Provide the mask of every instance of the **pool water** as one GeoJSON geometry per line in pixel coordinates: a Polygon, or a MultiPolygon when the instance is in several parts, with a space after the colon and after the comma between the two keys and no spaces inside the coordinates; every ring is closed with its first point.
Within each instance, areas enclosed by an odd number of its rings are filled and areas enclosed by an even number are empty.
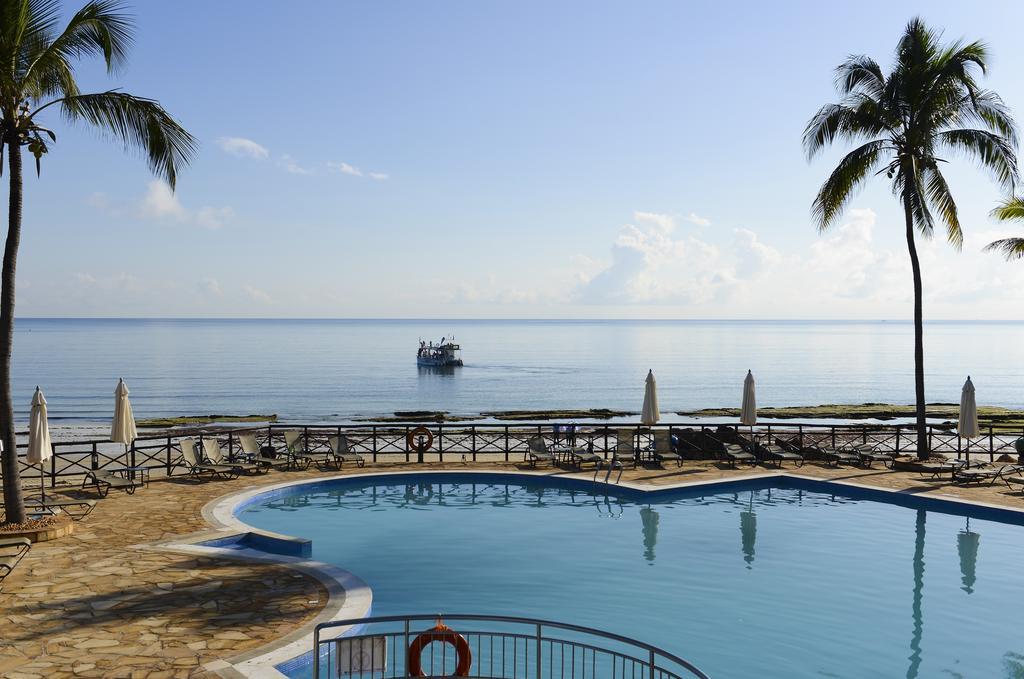
{"type": "Polygon", "coordinates": [[[313,558],[335,564],[363,578],[373,588],[375,615],[442,612],[487,613],[538,617],[591,626],[644,640],[688,659],[713,677],[1024,677],[1024,527],[823,492],[767,486],[703,495],[680,491],[610,496],[564,482],[447,475],[409,479],[348,479],[309,488],[295,487],[285,494],[248,505],[238,515],[251,526],[313,540],[313,558]]]}

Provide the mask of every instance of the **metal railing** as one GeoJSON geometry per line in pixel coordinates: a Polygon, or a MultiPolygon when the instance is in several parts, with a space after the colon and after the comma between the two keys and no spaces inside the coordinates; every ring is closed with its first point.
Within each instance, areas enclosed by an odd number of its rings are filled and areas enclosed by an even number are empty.
{"type": "MultiPolygon", "coordinates": [[[[749,436],[750,428],[729,422],[659,424],[652,426],[622,423],[574,425],[549,422],[503,424],[411,423],[368,423],[333,425],[274,424],[260,427],[218,427],[139,437],[128,447],[99,439],[53,442],[54,456],[44,464],[42,473],[53,487],[63,478],[80,477],[90,470],[124,467],[146,467],[158,474],[172,475],[182,467],[179,439],[187,436],[199,439],[214,436],[224,443],[230,456],[240,453],[239,436],[244,433],[254,434],[259,445],[283,452],[285,431],[301,431],[306,451],[328,453],[330,436],[346,436],[350,450],[373,462],[414,462],[418,454],[406,443],[409,432],[424,425],[434,435],[433,447],[423,456],[426,462],[492,461],[517,462],[525,461],[530,437],[541,436],[554,447],[568,444],[585,445],[608,461],[614,457],[620,432],[632,432],[637,449],[650,448],[655,430],[667,430],[675,436],[684,457],[699,459],[714,458],[714,446],[703,445],[708,436],[721,436],[720,427],[726,427],[743,436],[749,436]]],[[[840,448],[865,443],[882,450],[913,455],[916,449],[916,431],[912,425],[847,424],[842,426],[788,421],[755,426],[754,433],[760,442],[769,443],[781,437],[803,448],[814,446],[840,448]]],[[[968,441],[946,427],[930,425],[928,435],[931,450],[959,456],[979,455],[993,459],[1000,454],[1015,454],[1014,441],[1024,435],[1024,429],[988,427],[982,435],[968,441]]],[[[28,436],[21,435],[18,448],[23,475],[39,477],[40,467],[24,462],[28,436]]]]}
{"type": "Polygon", "coordinates": [[[440,617],[431,615],[381,616],[319,623],[314,631],[313,678],[392,679],[418,676],[435,677],[462,676],[491,679],[708,679],[707,675],[687,660],[647,643],[620,635],[583,626],[530,618],[494,615],[443,615],[448,644],[439,639],[434,623],[440,617]],[[331,631],[344,633],[333,637],[331,631]]]}

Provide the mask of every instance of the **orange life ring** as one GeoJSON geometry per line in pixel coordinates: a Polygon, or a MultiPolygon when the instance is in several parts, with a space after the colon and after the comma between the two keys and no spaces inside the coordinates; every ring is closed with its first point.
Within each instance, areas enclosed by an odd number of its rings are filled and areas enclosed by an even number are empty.
{"type": "Polygon", "coordinates": [[[438,621],[437,625],[432,629],[422,633],[415,638],[409,647],[407,655],[407,671],[409,677],[424,677],[421,664],[421,655],[423,648],[435,641],[453,645],[456,651],[457,657],[455,672],[452,676],[461,677],[469,676],[472,663],[472,653],[468,642],[464,637],[438,621]]]}
{"type": "Polygon", "coordinates": [[[433,435],[429,429],[423,426],[420,426],[408,432],[406,439],[408,449],[413,451],[422,452],[431,449],[434,438],[433,435]],[[425,445],[422,451],[419,448],[417,438],[421,436],[426,437],[425,445]]]}

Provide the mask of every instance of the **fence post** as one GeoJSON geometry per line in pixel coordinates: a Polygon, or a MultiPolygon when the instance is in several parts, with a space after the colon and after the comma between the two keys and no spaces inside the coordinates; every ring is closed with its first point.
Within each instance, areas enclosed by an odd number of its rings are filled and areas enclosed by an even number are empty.
{"type": "Polygon", "coordinates": [[[50,475],[51,479],[51,488],[56,488],[56,453],[50,457],[51,471],[50,475]]]}
{"type": "Polygon", "coordinates": [[[376,463],[377,461],[378,450],[377,441],[377,426],[373,424],[371,433],[372,437],[372,454],[373,462],[376,463]]]}
{"type": "Polygon", "coordinates": [[[443,463],[443,425],[439,423],[438,426],[438,432],[437,439],[438,447],[439,463],[443,463]]]}
{"type": "Polygon", "coordinates": [[[509,426],[505,424],[504,429],[504,443],[505,441],[504,450],[504,455],[506,464],[509,460],[509,426]]]}
{"type": "Polygon", "coordinates": [[[228,431],[228,459],[233,461],[234,457],[234,440],[233,431],[228,431]]]}
{"type": "Polygon", "coordinates": [[[896,437],[895,444],[896,448],[895,450],[897,458],[901,453],[901,443],[900,439],[901,431],[901,425],[896,425],[896,437]]]}
{"type": "Polygon", "coordinates": [[[475,463],[477,460],[476,437],[476,427],[474,424],[471,428],[471,446],[472,458],[475,463]]]}
{"type": "Polygon", "coordinates": [[[137,462],[136,455],[136,445],[134,440],[132,440],[130,448],[130,464],[126,464],[126,466],[135,467],[137,462]]]}
{"type": "Polygon", "coordinates": [[[990,464],[994,459],[994,438],[993,425],[989,424],[989,444],[990,460],[990,464]]]}
{"type": "Polygon", "coordinates": [[[536,679],[541,679],[542,675],[542,638],[541,623],[536,623],[536,641],[537,647],[535,663],[536,663],[536,679]]]}
{"type": "Polygon", "coordinates": [[[170,435],[167,438],[166,452],[167,450],[166,474],[168,477],[172,475],[172,441],[170,435]]]}
{"type": "Polygon", "coordinates": [[[97,443],[93,442],[91,445],[91,467],[93,471],[99,468],[98,456],[97,443]]]}
{"type": "Polygon", "coordinates": [[[831,436],[832,448],[835,449],[837,448],[836,443],[836,429],[834,425],[830,427],[831,432],[831,436]]]}

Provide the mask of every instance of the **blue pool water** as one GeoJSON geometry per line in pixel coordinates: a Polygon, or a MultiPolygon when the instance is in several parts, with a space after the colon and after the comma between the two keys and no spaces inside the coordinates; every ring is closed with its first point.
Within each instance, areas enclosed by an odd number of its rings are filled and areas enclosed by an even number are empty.
{"type": "Polygon", "coordinates": [[[792,481],[700,495],[684,491],[608,496],[565,482],[481,475],[355,479],[294,490],[244,507],[238,515],[252,526],[313,540],[313,558],[347,568],[367,581],[374,591],[374,615],[452,611],[534,616],[592,626],[645,640],[685,657],[715,677],[1024,677],[1024,638],[1020,629],[1024,599],[1024,526],[794,487],[792,481]]]}

